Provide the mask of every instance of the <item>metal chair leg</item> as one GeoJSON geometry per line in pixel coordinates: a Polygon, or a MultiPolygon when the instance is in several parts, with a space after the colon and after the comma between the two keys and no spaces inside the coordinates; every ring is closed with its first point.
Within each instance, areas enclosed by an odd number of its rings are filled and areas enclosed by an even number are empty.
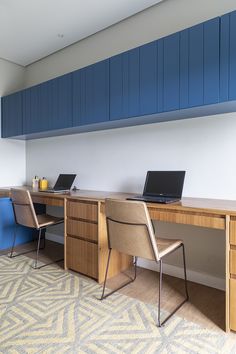
{"type": "Polygon", "coordinates": [[[109,266],[111,253],[111,249],[109,249],[109,251],[107,263],[106,269],[104,282],[103,287],[102,295],[100,300],[103,300],[105,298],[104,293],[105,295],[105,290],[107,278],[109,266]]]}
{"type": "Polygon", "coordinates": [[[64,258],[59,259],[55,261],[49,262],[51,263],[44,264],[40,266],[37,266],[38,260],[39,250],[44,249],[46,244],[46,239],[44,234],[44,240],[43,238],[44,244],[43,242],[43,247],[40,247],[41,242],[42,230],[45,228],[43,227],[39,229],[39,234],[37,246],[36,253],[36,257],[34,265],[32,268],[36,269],[40,269],[49,265],[51,265],[60,262],[64,260],[64,258]]]}
{"type": "Polygon", "coordinates": [[[185,298],[169,315],[161,322],[161,298],[162,277],[162,260],[160,260],[160,264],[159,283],[159,290],[158,309],[158,321],[157,326],[160,327],[164,325],[182,306],[183,304],[189,300],[188,290],[187,283],[186,264],[185,257],[185,253],[184,244],[181,244],[181,246],[183,250],[183,259],[184,273],[185,289],[185,293],[186,297],[185,298]]]}
{"type": "Polygon", "coordinates": [[[159,286],[158,303],[158,327],[161,327],[161,297],[162,281],[162,260],[160,260],[159,265],[160,263],[159,270],[159,286]]]}
{"type": "MultiPolygon", "coordinates": [[[[8,255],[9,258],[13,258],[33,252],[37,250],[37,248],[31,249],[27,251],[15,254],[14,253],[15,244],[16,240],[18,225],[19,224],[15,224],[14,230],[14,234],[13,243],[11,249],[11,250],[8,255]]],[[[43,248],[45,248],[45,241],[44,239],[44,244],[43,248]]],[[[42,249],[41,247],[40,249],[42,249]]]]}
{"type": "Polygon", "coordinates": [[[109,249],[109,251],[107,265],[106,269],[105,278],[103,286],[102,296],[101,296],[100,300],[102,300],[106,298],[114,293],[119,290],[123,288],[133,282],[134,282],[137,276],[137,257],[134,257],[134,277],[129,281],[105,295],[105,290],[107,278],[109,266],[111,253],[111,249],[109,249]]]}
{"type": "Polygon", "coordinates": [[[185,248],[183,243],[182,245],[183,257],[184,272],[185,288],[186,299],[189,300],[188,288],[187,284],[187,280],[186,265],[185,252],[185,248]]]}
{"type": "Polygon", "coordinates": [[[37,245],[36,256],[35,262],[33,268],[35,269],[39,268],[37,267],[38,259],[39,250],[40,246],[41,234],[42,229],[39,229],[38,241],[37,245]]]}
{"type": "Polygon", "coordinates": [[[13,258],[14,249],[16,240],[17,228],[17,224],[15,224],[14,230],[14,234],[13,243],[11,249],[11,251],[8,256],[9,258],[13,258]]]}

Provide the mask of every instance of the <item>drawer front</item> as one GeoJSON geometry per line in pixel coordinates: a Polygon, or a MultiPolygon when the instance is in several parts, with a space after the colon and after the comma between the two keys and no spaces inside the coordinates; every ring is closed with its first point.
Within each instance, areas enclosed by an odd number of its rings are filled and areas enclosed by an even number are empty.
{"type": "Polygon", "coordinates": [[[98,278],[98,248],[97,244],[92,243],[71,237],[66,237],[67,263],[68,268],[86,275],[96,279],[98,278]]]}
{"type": "Polygon", "coordinates": [[[70,217],[87,220],[97,222],[98,218],[98,207],[97,203],[84,202],[78,201],[80,202],[74,201],[68,201],[67,204],[67,216],[70,217]]]}
{"type": "Polygon", "coordinates": [[[231,249],[230,252],[230,273],[236,276],[236,249],[231,249]]]}
{"type": "Polygon", "coordinates": [[[236,220],[232,220],[231,222],[230,220],[230,242],[232,245],[236,245],[236,220]]]}
{"type": "Polygon", "coordinates": [[[98,240],[98,225],[94,223],[82,221],[71,219],[67,219],[67,234],[70,235],[75,236],[89,240],[97,242],[98,240]]]}
{"type": "Polygon", "coordinates": [[[236,331],[236,279],[230,279],[230,329],[236,331]]]}
{"type": "Polygon", "coordinates": [[[48,205],[57,206],[63,207],[64,205],[64,198],[60,198],[46,197],[41,197],[32,195],[32,199],[33,203],[44,204],[48,205]]]}

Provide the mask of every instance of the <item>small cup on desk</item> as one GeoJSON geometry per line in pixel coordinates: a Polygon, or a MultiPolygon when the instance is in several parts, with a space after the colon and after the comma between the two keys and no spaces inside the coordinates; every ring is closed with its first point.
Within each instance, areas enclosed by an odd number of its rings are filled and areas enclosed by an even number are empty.
{"type": "Polygon", "coordinates": [[[39,185],[41,190],[45,190],[48,189],[48,182],[46,178],[44,176],[41,180],[40,178],[40,182],[39,185]]]}

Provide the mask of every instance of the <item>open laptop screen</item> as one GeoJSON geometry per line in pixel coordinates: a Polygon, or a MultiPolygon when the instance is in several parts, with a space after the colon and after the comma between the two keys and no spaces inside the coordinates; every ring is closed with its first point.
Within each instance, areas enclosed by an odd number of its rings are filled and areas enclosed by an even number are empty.
{"type": "Polygon", "coordinates": [[[147,174],[143,194],[143,196],[155,196],[172,197],[181,199],[185,175],[185,171],[148,171],[147,174]]]}
{"type": "Polygon", "coordinates": [[[70,190],[71,187],[73,183],[76,176],[76,174],[60,174],[57,180],[53,189],[56,190],[70,190]]]}

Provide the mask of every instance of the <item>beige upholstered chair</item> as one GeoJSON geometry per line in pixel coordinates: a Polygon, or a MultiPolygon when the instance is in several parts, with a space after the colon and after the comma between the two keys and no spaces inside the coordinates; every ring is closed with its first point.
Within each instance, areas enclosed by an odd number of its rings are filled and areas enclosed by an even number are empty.
{"type": "Polygon", "coordinates": [[[105,278],[101,300],[134,281],[136,277],[136,271],[137,257],[141,257],[159,263],[160,270],[159,275],[159,286],[158,309],[158,326],[160,327],[189,299],[187,285],[184,243],[180,240],[168,239],[162,239],[155,236],[154,230],[146,204],[143,202],[107,199],[105,201],[105,210],[107,225],[109,251],[105,278]],[[183,253],[184,274],[185,284],[185,298],[176,308],[171,314],[167,316],[165,320],[161,322],[161,315],[160,311],[161,307],[162,269],[163,258],[169,254],[182,247],[183,253]],[[112,248],[120,252],[134,257],[134,279],[105,295],[105,290],[112,248]]]}
{"type": "Polygon", "coordinates": [[[33,268],[37,269],[42,267],[37,266],[38,262],[38,258],[42,233],[42,230],[48,228],[46,227],[54,225],[64,222],[63,218],[56,217],[45,214],[40,215],[36,215],[36,213],[32,201],[31,196],[28,190],[18,189],[11,189],[11,197],[14,211],[16,226],[14,234],[14,238],[13,243],[9,257],[12,258],[14,250],[17,233],[17,225],[21,225],[29,227],[38,230],[38,239],[36,253],[36,257],[35,262],[33,268]]]}

